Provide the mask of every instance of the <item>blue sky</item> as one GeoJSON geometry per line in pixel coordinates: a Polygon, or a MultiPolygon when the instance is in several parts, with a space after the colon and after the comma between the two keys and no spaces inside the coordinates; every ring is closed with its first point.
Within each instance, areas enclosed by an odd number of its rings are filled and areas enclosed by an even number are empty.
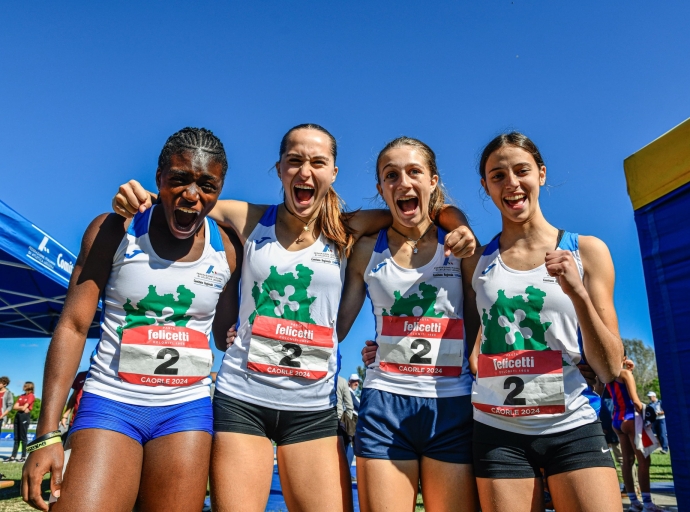
{"type": "MultiPolygon", "coordinates": [[[[475,166],[483,145],[501,131],[518,128],[536,141],[546,159],[548,188],[542,192],[542,209],[556,227],[603,238],[611,250],[617,272],[615,299],[623,336],[652,341],[638,242],[623,172],[623,159],[689,116],[689,4],[671,1],[660,4],[592,1],[563,3],[516,0],[476,2],[298,2],[231,2],[5,3],[0,9],[0,139],[1,199],[75,251],[88,221],[108,208],[119,183],[135,177],[152,189],[157,156],[167,136],[186,125],[210,127],[225,142],[230,168],[222,196],[267,204],[280,201],[280,185],[271,170],[282,134],[296,123],[315,122],[326,126],[338,139],[340,175],[335,187],[352,208],[373,205],[375,156],[386,141],[403,134],[423,139],[436,151],[442,177],[455,200],[466,211],[481,241],[488,241],[501,227],[494,206],[481,195],[475,166]]],[[[24,380],[41,381],[47,340],[0,340],[0,374],[9,374],[15,392],[24,380]]],[[[374,331],[367,303],[355,327],[341,347],[344,374],[356,369],[362,341],[374,331]]]]}

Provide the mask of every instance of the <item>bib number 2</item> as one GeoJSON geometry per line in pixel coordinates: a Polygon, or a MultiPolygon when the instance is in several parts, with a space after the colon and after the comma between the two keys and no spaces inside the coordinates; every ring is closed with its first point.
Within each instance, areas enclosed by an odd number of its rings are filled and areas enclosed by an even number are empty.
{"type": "Polygon", "coordinates": [[[426,317],[409,317],[381,316],[381,334],[377,337],[379,368],[386,372],[418,376],[457,377],[462,373],[464,342],[463,319],[457,319],[426,317]]]}
{"type": "Polygon", "coordinates": [[[287,343],[282,346],[282,351],[288,354],[279,361],[278,366],[283,366],[297,368],[301,368],[301,364],[298,358],[302,355],[302,349],[299,345],[291,343],[287,343]]]}
{"type": "Polygon", "coordinates": [[[272,376],[297,377],[312,380],[318,380],[326,377],[328,373],[329,361],[334,348],[333,329],[319,325],[258,315],[255,319],[252,327],[247,366],[249,370],[272,376]]]}
{"type": "Polygon", "coordinates": [[[118,374],[123,381],[134,384],[152,386],[189,386],[209,376],[212,363],[212,357],[207,337],[204,333],[183,327],[171,326],[143,326],[124,330],[121,344],[118,374]]]}
{"type": "Polygon", "coordinates": [[[171,368],[179,359],[179,352],[172,348],[164,348],[158,352],[157,359],[165,359],[166,356],[171,356],[168,360],[160,365],[154,370],[154,374],[159,375],[178,375],[178,368],[171,368]]]}
{"type": "Polygon", "coordinates": [[[527,351],[523,350],[491,355],[479,354],[477,378],[472,400],[475,408],[486,413],[505,416],[528,416],[544,414],[556,414],[565,412],[565,401],[561,352],[549,350],[539,351],[527,351]]]}

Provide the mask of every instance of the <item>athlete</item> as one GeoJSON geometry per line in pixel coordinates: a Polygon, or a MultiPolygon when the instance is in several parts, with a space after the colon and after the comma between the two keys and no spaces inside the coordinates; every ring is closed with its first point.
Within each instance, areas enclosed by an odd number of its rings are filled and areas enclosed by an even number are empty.
{"type": "Polygon", "coordinates": [[[474,511],[479,507],[472,465],[472,407],[470,398],[472,379],[469,369],[463,329],[463,299],[459,258],[444,254],[444,231],[432,222],[435,212],[445,201],[434,153],[424,142],[408,137],[400,137],[387,144],[379,154],[377,161],[377,189],[391,211],[393,224],[376,235],[359,238],[348,264],[346,282],[338,320],[338,335],[342,339],[347,335],[360,310],[366,294],[371,299],[376,325],[377,354],[374,363],[368,367],[361,400],[355,440],[360,509],[367,512],[414,509],[420,479],[425,508],[429,511],[474,511]]]}
{"type": "MultiPolygon", "coordinates": [[[[277,446],[278,469],[287,506],[292,511],[350,510],[352,506],[351,480],[341,444],[338,440],[335,391],[339,358],[335,327],[348,254],[360,235],[376,233],[391,222],[390,213],[381,209],[343,214],[341,202],[332,186],[339,171],[336,165],[337,146],[334,137],[321,126],[309,124],[292,127],[281,141],[276,171],[285,192],[283,204],[271,206],[249,204],[239,201],[220,201],[211,215],[221,224],[235,228],[244,246],[239,326],[234,344],[228,348],[217,378],[214,399],[214,440],[211,465],[212,504],[215,511],[264,511],[268,499],[274,464],[273,440],[277,446]],[[242,468],[242,477],[237,479],[237,468],[242,468]]],[[[447,207],[440,210],[437,221],[447,228],[458,228],[445,238],[445,251],[460,255],[473,252],[475,241],[460,210],[447,207]]],[[[149,206],[152,198],[137,182],[128,182],[114,198],[114,209],[126,216],[149,206]]]]}
{"type": "Polygon", "coordinates": [[[644,407],[637,394],[635,380],[631,370],[626,368],[627,359],[623,356],[623,367],[620,372],[620,376],[606,385],[613,401],[613,428],[619,438],[623,461],[621,469],[627,494],[631,502],[630,511],[661,511],[651,500],[649,469],[651,460],[635,447],[636,430],[635,425],[635,412],[644,415],[644,407]],[[633,476],[633,467],[636,458],[638,463],[638,479],[643,501],[640,502],[635,491],[635,482],[633,476]]]}
{"type": "Polygon", "coordinates": [[[226,233],[206,216],[218,200],[227,168],[226,154],[219,139],[206,129],[186,128],[168,138],[159,157],[156,181],[159,189],[158,204],[130,221],[112,213],[98,216],[87,229],[68,290],[65,306],[48,350],[43,391],[43,402],[33,448],[23,470],[22,497],[35,508],[49,510],[41,495],[41,481],[45,473],[51,472],[51,494],[58,498],[51,511],[186,511],[202,509],[206,492],[213,428],[209,387],[212,356],[208,341],[212,330],[219,341],[236,318],[241,247],[233,232],[226,233]],[[92,359],[78,413],[70,432],[71,456],[63,478],[63,450],[57,428],[68,391],[81,359],[86,336],[97,308],[102,298],[101,337],[92,359]],[[215,315],[216,307],[223,307],[222,315],[215,315]]]}
{"type": "Polygon", "coordinates": [[[607,246],[597,238],[561,231],[547,222],[539,206],[539,193],[546,180],[546,168],[537,147],[528,137],[515,132],[495,137],[482,152],[479,169],[482,186],[502,215],[502,231],[487,245],[462,262],[466,339],[473,339],[481,331],[480,343],[475,344],[477,372],[472,394],[474,408],[474,467],[483,512],[543,510],[543,497],[540,468],[544,468],[555,508],[560,511],[605,511],[622,509],[613,462],[586,382],[575,365],[585,358],[600,380],[608,383],[619,375],[622,349],[613,301],[614,268],[607,246]]]}

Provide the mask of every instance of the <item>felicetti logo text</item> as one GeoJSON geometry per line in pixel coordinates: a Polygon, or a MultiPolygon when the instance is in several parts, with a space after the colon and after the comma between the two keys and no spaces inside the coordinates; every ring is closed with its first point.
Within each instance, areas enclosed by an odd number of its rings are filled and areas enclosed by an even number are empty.
{"type": "Polygon", "coordinates": [[[64,258],[62,253],[60,253],[57,258],[57,266],[63,270],[71,274],[73,272],[74,264],[74,263],[64,258]]]}
{"type": "Polygon", "coordinates": [[[149,328],[148,333],[148,340],[159,341],[189,341],[190,337],[188,333],[184,331],[153,330],[149,328]]]}
{"type": "Polygon", "coordinates": [[[442,329],[440,322],[421,323],[416,321],[412,322],[405,321],[403,329],[407,332],[421,332],[440,333],[442,329]]]}
{"type": "Polygon", "coordinates": [[[513,359],[505,359],[501,360],[493,359],[494,369],[497,370],[503,369],[526,368],[534,368],[534,357],[528,357],[530,356],[513,359]]]}
{"type": "Polygon", "coordinates": [[[280,335],[289,336],[295,338],[301,338],[307,340],[314,340],[314,333],[312,330],[304,329],[297,329],[289,325],[282,325],[279,323],[276,327],[275,334],[280,335]]]}

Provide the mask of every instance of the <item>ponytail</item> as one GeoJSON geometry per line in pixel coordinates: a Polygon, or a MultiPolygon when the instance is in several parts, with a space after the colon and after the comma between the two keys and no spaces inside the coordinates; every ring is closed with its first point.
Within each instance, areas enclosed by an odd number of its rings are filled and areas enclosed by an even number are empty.
{"type": "Polygon", "coordinates": [[[438,178],[439,178],[435,188],[431,195],[428,208],[428,212],[429,216],[432,221],[436,222],[437,218],[439,214],[443,208],[446,202],[446,191],[444,186],[441,182],[441,178],[437,173],[438,178]]]}
{"type": "Polygon", "coordinates": [[[340,256],[348,257],[350,254],[355,241],[354,235],[354,231],[347,223],[352,214],[344,212],[344,203],[331,185],[322,204],[316,223],[318,228],[326,238],[330,240],[335,244],[340,256]]]}

